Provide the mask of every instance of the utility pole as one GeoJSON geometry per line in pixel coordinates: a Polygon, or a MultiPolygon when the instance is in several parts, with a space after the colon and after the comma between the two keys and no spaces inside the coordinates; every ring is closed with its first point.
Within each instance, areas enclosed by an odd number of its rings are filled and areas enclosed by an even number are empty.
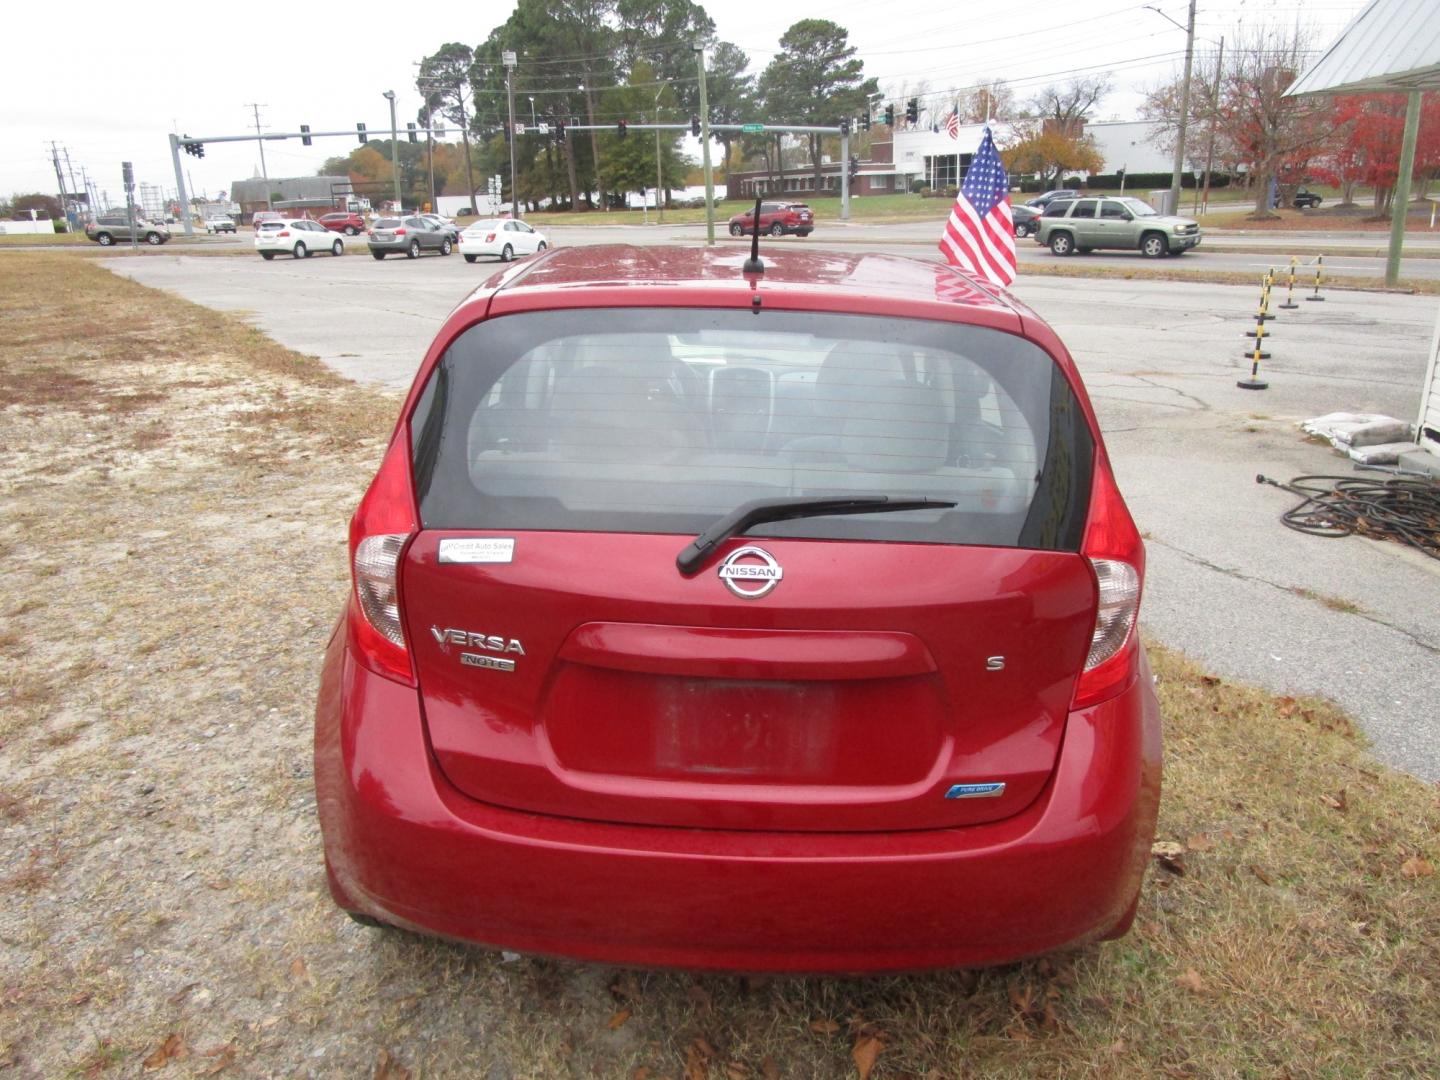
{"type": "MultiPolygon", "coordinates": [[[[194,226],[193,215],[188,212],[188,202],[184,175],[179,156],[180,136],[172,132],[168,135],[172,158],[172,163],[176,180],[177,196],[182,208],[181,220],[187,236],[194,236],[194,226]]],[[[267,181],[266,185],[267,207],[269,204],[269,190],[267,181]]]]}
{"type": "Polygon", "coordinates": [[[1172,172],[1168,211],[1172,214],[1179,214],[1180,200],[1186,133],[1191,87],[1196,15],[1196,0],[1190,0],[1188,11],[1187,39],[1177,136],[1172,172]]]}
{"type": "Polygon", "coordinates": [[[707,245],[712,247],[715,242],[714,190],[710,143],[710,134],[704,45],[702,40],[697,39],[692,46],[693,50],[697,55],[699,83],[699,100],[701,123],[702,160],[705,185],[707,245]]]}
{"type": "Polygon", "coordinates": [[[427,152],[430,191],[431,195],[431,208],[432,212],[438,213],[438,199],[435,184],[433,157],[434,134],[433,127],[433,111],[427,102],[426,108],[427,152]]]}
{"type": "Polygon", "coordinates": [[[56,174],[59,190],[62,215],[65,219],[67,232],[69,228],[68,216],[65,212],[68,204],[68,195],[59,160],[59,153],[56,143],[51,140],[52,158],[56,174]]]}
{"type": "Polygon", "coordinates": [[[1422,91],[1411,91],[1409,95],[1398,173],[1396,177],[1385,279],[1387,287],[1395,287],[1398,282],[1404,232],[1409,203],[1422,101],[1422,91]]]}
{"type": "MultiPolygon", "coordinates": [[[[253,109],[257,143],[262,171],[262,177],[265,181],[265,198],[267,210],[273,209],[270,189],[268,181],[268,172],[264,156],[262,130],[258,110],[263,105],[258,103],[252,103],[247,106],[253,109]]],[[[177,163],[177,176],[180,171],[177,163]]],[[[187,227],[187,233],[191,231],[187,227]]]]}
{"type": "MultiPolygon", "coordinates": [[[[657,186],[657,224],[663,224],[663,204],[661,156],[661,148],[660,131],[658,126],[655,132],[655,147],[657,186]]],[[[658,125],[661,121],[660,106],[660,98],[666,88],[662,86],[657,92],[655,102],[656,106],[655,115],[655,121],[658,125]]]]}
{"type": "Polygon", "coordinates": [[[506,69],[506,86],[508,109],[510,160],[510,180],[512,199],[512,218],[519,220],[518,195],[516,180],[516,144],[518,137],[515,131],[513,79],[517,59],[515,52],[507,50],[502,53],[502,61],[506,69]]]}
{"type": "Polygon", "coordinates": [[[1218,120],[1218,112],[1223,74],[1223,60],[1225,39],[1222,35],[1219,41],[1219,47],[1215,77],[1215,84],[1212,99],[1204,182],[1204,190],[1201,206],[1208,211],[1208,203],[1218,120]]]}
{"type": "Polygon", "coordinates": [[[398,130],[396,118],[396,96],[393,90],[387,90],[382,94],[389,102],[391,118],[392,140],[391,151],[392,169],[395,191],[396,213],[402,212],[403,206],[398,159],[398,130]]]}
{"type": "MultiPolygon", "coordinates": [[[[75,175],[68,151],[68,148],[62,148],[62,152],[64,156],[66,165],[66,169],[70,182],[70,191],[72,198],[77,197],[81,189],[76,181],[75,175]]],[[[69,223],[69,209],[67,208],[66,214],[67,226],[69,223]]]]}

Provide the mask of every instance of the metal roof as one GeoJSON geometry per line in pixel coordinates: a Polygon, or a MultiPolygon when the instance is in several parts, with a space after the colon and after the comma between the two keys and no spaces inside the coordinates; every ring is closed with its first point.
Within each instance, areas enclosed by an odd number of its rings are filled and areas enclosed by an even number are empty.
{"type": "Polygon", "coordinates": [[[1309,67],[1287,91],[1287,95],[1440,90],[1440,4],[1433,0],[1374,0],[1354,18],[1318,61],[1309,67]]]}

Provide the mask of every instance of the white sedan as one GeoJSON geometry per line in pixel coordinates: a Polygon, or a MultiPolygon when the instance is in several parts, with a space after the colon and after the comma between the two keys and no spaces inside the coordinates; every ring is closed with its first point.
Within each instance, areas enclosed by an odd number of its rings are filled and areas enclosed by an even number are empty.
{"type": "Polygon", "coordinates": [[[317,251],[328,250],[334,257],[344,254],[344,244],[341,238],[318,223],[307,219],[284,219],[276,221],[266,221],[256,226],[254,240],[255,250],[267,261],[273,259],[277,253],[288,253],[297,259],[308,257],[317,251]]]}
{"type": "Polygon", "coordinates": [[[548,245],[545,236],[522,221],[507,219],[494,219],[475,222],[464,229],[460,237],[459,249],[467,262],[472,263],[481,256],[496,256],[502,262],[509,262],[515,258],[546,250],[548,245]]]}

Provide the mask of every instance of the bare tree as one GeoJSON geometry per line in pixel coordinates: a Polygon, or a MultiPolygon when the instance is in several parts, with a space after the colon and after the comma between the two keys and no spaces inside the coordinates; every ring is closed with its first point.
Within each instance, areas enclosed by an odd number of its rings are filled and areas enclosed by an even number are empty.
{"type": "Polygon", "coordinates": [[[961,90],[956,96],[959,118],[962,123],[982,123],[996,117],[1011,119],[1016,115],[1016,104],[1014,90],[1003,79],[981,78],[975,85],[961,90]]]}
{"type": "Polygon", "coordinates": [[[1076,77],[1065,83],[1048,85],[1031,100],[1031,105],[1036,116],[1055,131],[1070,138],[1079,138],[1083,133],[1083,124],[1096,104],[1113,88],[1109,75],[1076,77]]]}

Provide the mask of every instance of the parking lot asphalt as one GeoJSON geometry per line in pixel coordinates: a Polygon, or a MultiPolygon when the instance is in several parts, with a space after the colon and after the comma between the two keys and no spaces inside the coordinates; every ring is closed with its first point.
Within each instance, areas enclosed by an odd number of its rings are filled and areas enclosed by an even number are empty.
{"type": "MultiPolygon", "coordinates": [[[[1149,567],[1141,622],[1156,639],[1184,650],[1217,674],[1287,693],[1315,693],[1339,701],[1371,736],[1377,757],[1429,780],[1440,776],[1440,563],[1391,544],[1356,539],[1328,540],[1283,528],[1277,516],[1295,502],[1291,495],[1254,482],[1258,473],[1284,480],[1303,474],[1350,474],[1349,462],[1300,438],[1295,422],[1329,411],[1373,411],[1414,419],[1438,303],[1435,298],[1340,291],[1269,323],[1273,359],[1263,364],[1271,389],[1248,393],[1234,384],[1250,365],[1241,355],[1256,295],[1250,288],[1170,282],[1020,277],[1013,292],[1051,322],[1076,357],[1097,408],[1126,498],[1147,538],[1149,567]]],[[[439,257],[379,262],[358,257],[274,260],[153,256],[105,261],[116,272],[221,310],[240,312],[282,344],[319,357],[352,379],[404,388],[444,316],[494,265],[439,257]]]]}

